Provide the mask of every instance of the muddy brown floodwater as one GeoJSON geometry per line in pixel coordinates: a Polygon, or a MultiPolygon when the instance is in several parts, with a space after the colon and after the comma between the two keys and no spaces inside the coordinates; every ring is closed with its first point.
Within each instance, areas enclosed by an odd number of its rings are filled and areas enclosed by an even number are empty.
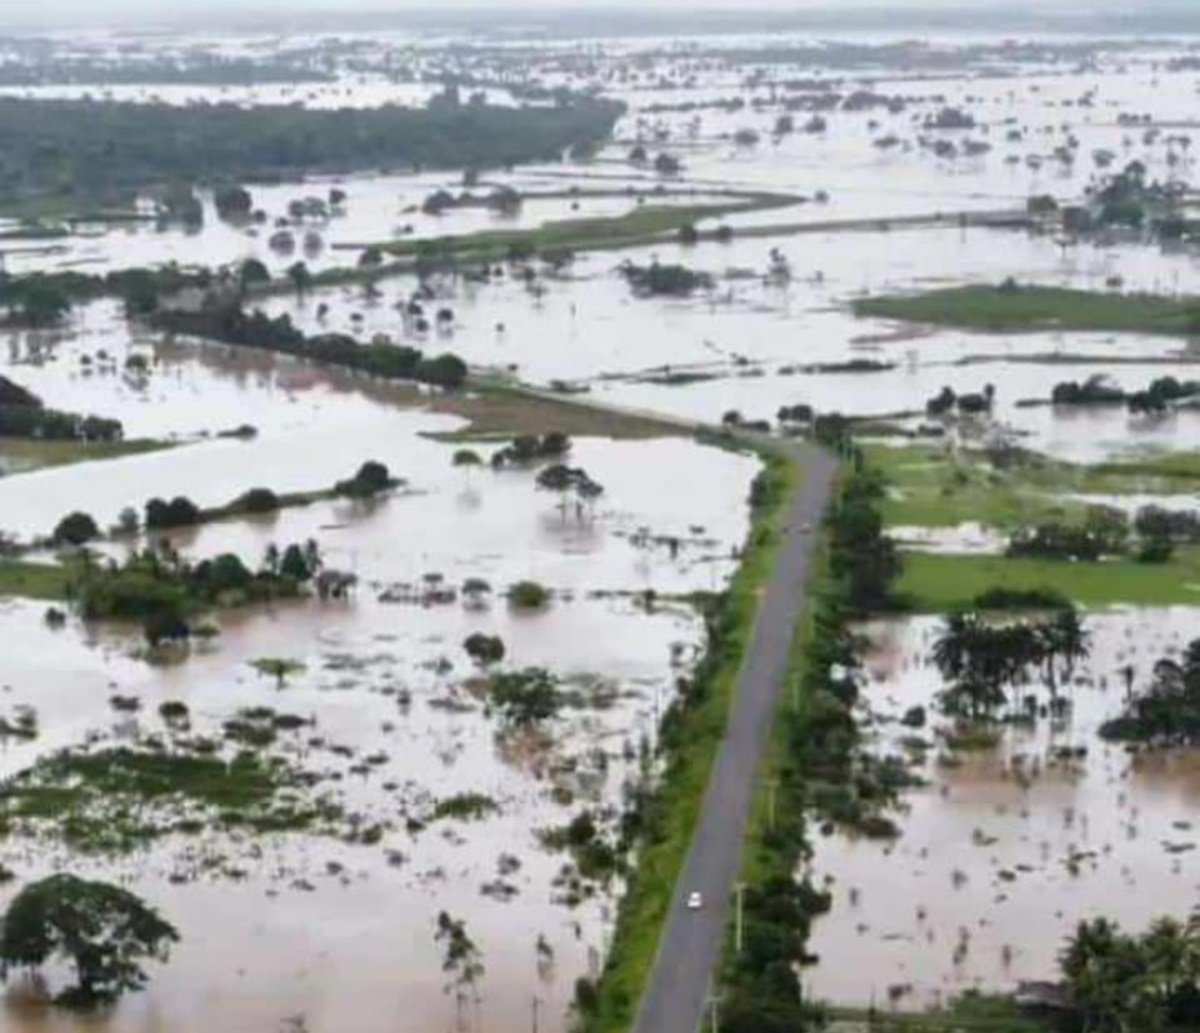
{"type": "MultiPolygon", "coordinates": [[[[606,489],[596,504],[577,513],[534,485],[534,470],[454,469],[453,447],[427,436],[462,428],[462,420],[398,406],[399,392],[359,377],[249,351],[168,339],[127,324],[116,300],[79,304],[61,331],[0,336],[0,370],[55,408],[122,419],[128,436],[177,439],[175,450],[0,478],[0,531],[31,539],[77,508],[110,525],[124,507],[179,494],[215,507],[258,485],[280,491],[322,490],[373,458],[407,484],[376,505],[328,502],[170,535],[191,559],[228,550],[257,565],[269,544],[316,538],[329,563],[361,579],[350,603],[302,603],[219,615],[220,636],[175,665],[149,666],[133,633],[44,623],[42,605],[0,602],[0,712],[36,708],[37,740],[0,739],[0,777],[96,735],[116,744],[162,732],[158,704],[186,701],[198,732],[215,732],[239,708],[264,705],[307,718],[335,753],[288,739],[289,758],[319,767],[349,813],[387,827],[373,846],[313,834],[172,836],[120,859],[84,858],[50,839],[10,834],[1,855],[18,879],[0,890],[0,906],[28,879],[63,868],[126,883],[164,911],[184,936],[172,961],[111,1013],[89,1018],[43,1009],[10,992],[0,1030],[117,1033],[440,1033],[467,1019],[474,1033],[522,1033],[538,1011],[542,1033],[563,1033],[574,981],[602,965],[621,886],[611,883],[573,909],[560,901],[562,856],[545,852],[536,834],[587,807],[614,815],[641,769],[636,757],[701,644],[702,623],[677,597],[726,583],[747,528],[746,494],[758,462],[683,440],[577,440],[569,458],[606,489]],[[541,750],[504,738],[474,692],[462,640],[476,630],[504,638],[508,667],[547,666],[576,694],[541,750]],[[486,968],[477,999],[458,1017],[432,936],[441,909],[465,920],[486,968]],[[488,795],[500,810],[477,821],[441,820],[410,833],[405,818],[462,791],[488,795]],[[482,576],[494,589],[485,607],[413,602],[427,584],[457,585],[482,576]],[[537,615],[510,611],[502,590],[525,577],[547,584],[555,600],[537,615]],[[306,665],[281,688],[252,671],[250,661],[274,655],[306,665]],[[116,693],[142,701],[134,715],[111,708],[116,693]],[[243,441],[216,436],[248,423],[258,434],[243,441]],[[148,360],[147,376],[125,369],[129,355],[148,360]]],[[[668,55],[662,39],[524,41],[521,70],[545,85],[599,89],[630,107],[597,159],[489,171],[476,192],[503,186],[542,196],[503,217],[475,205],[426,216],[418,207],[434,190],[462,191],[462,172],[358,174],[252,187],[264,227],[223,224],[203,190],[204,225],[74,224],[61,236],[5,244],[6,272],[99,271],[171,261],[219,266],[259,257],[278,275],[301,256],[315,271],[355,265],[362,245],[628,214],[645,205],[706,203],[725,190],[789,192],[789,207],[728,215],[732,239],[581,253],[566,268],[432,277],[426,310],[452,309],[433,331],[400,314],[419,284],[411,275],[260,301],[306,330],[373,335],[512,372],[534,385],[576,381],[600,400],[710,422],[730,410],[769,420],[786,404],[919,424],[931,395],[996,388],[995,419],[976,433],[1010,432],[1031,448],[1076,461],[1200,446],[1200,409],[1133,418],[1120,406],[1084,411],[1016,403],[1048,395],[1054,381],[1102,375],[1131,390],[1161,376],[1195,379],[1196,350],[1183,340],[1102,333],[967,334],[855,319],[848,304],[862,294],[998,281],[1174,293],[1193,289],[1198,251],[1120,231],[1073,243],[1046,233],[961,227],[951,213],[1022,209],[1033,194],[1076,200],[1108,163],[1143,162],[1149,181],[1191,183],[1195,77],[1185,43],[1099,49],[1086,60],[1023,60],[1020,46],[991,56],[988,67],[902,75],[891,65],[703,61],[704,38],[668,55]],[[617,265],[677,262],[713,274],[715,289],[686,298],[634,298],[617,265]],[[824,123],[776,134],[777,115],[825,88],[883,94],[884,104],[826,105],[824,123]],[[292,200],[345,191],[338,214],[289,224],[299,249],[288,253],[268,243],[292,200]],[[677,178],[629,161],[636,143],[681,157],[677,178]],[[977,124],[947,132],[922,126],[946,105],[962,107],[977,124]],[[946,214],[922,228],[887,228],[888,218],[946,214]],[[878,374],[845,371],[855,358],[890,366],[878,374]],[[776,224],[820,230],[759,237],[776,224]],[[1130,112],[1169,126],[1120,125],[1130,112]]],[[[1089,618],[1096,653],[1080,672],[1069,722],[1007,731],[998,747],[944,767],[930,748],[894,844],[821,837],[812,864],[835,898],[812,938],[824,961],[804,975],[811,992],[836,1002],[930,1004],[972,986],[1002,988],[1051,974],[1062,938],[1079,917],[1105,913],[1135,926],[1196,898],[1193,834],[1200,830],[1200,762],[1176,755],[1137,764],[1093,733],[1120,704],[1115,668],[1131,662],[1145,679],[1155,658],[1193,635],[1195,610],[1109,612],[1089,618]],[[1061,745],[1088,748],[1070,765],[1053,759],[1061,745]]],[[[37,96],[329,106],[426,101],[448,69],[500,83],[507,58],[408,35],[345,30],[331,53],[334,82],[226,87],[79,83],[0,90],[37,96]],[[395,81],[401,64],[419,78],[436,66],[439,82],[395,81]]],[[[935,622],[918,619],[874,624],[868,697],[885,719],[930,702],[940,685],[926,657],[935,622]]],[[[279,38],[115,36],[88,42],[115,59],[122,44],[275,56],[279,38]]],[[[968,525],[948,530],[899,529],[918,548],[993,551],[995,536],[968,525]]],[[[721,46],[808,46],[810,39],[783,34],[728,37],[721,46]]],[[[875,748],[901,750],[899,724],[878,720],[875,748]]],[[[524,103],[506,88],[487,87],[490,102],[524,103]]],[[[1171,506],[1195,508],[1184,487],[1171,506]]]]}
{"type": "MultiPolygon", "coordinates": [[[[160,668],[138,658],[137,636],[114,629],[46,627],[41,606],[11,602],[0,608],[0,709],[35,707],[40,735],[0,751],[0,774],[12,775],[49,753],[99,734],[117,743],[162,730],[157,707],[168,700],[186,702],[197,730],[214,729],[241,707],[268,706],[313,720],[313,734],[372,763],[369,775],[297,743],[291,753],[329,771],[346,810],[389,827],[381,841],[368,847],[312,835],[168,837],[130,856],[102,860],[80,856],[55,843],[10,835],[3,858],[21,882],[57,869],[119,881],[157,905],[181,931],[183,941],[144,993],[128,996],[110,1016],[87,1019],[21,1004],[19,993],[2,1028],[130,1033],[221,1029],[259,1033],[301,1016],[309,1029],[426,1033],[456,1024],[433,931],[440,910],[464,919],[486,966],[472,1028],[524,1030],[537,996],[542,1030],[563,1030],[576,978],[598,971],[611,932],[618,882],[570,908],[555,885],[567,857],[543,850],[536,833],[568,822],[583,806],[615,813],[638,770],[637,755],[701,645],[702,626],[692,608],[669,597],[719,587],[731,575],[747,525],[746,497],[758,460],[678,439],[626,442],[581,438],[569,457],[605,487],[601,500],[578,513],[535,485],[536,470],[460,469],[450,463],[456,447],[422,435],[462,426],[458,419],[396,408],[386,394],[293,362],[195,347],[169,348],[144,385],[114,374],[81,375],[73,358],[96,338],[62,341],[55,360],[17,369],[52,404],[119,413],[133,434],[186,434],[252,421],[260,432],[250,441],[202,441],[165,453],[49,470],[0,480],[5,528],[26,537],[45,532],[67,508],[85,506],[106,524],[126,505],[180,492],[212,505],[259,484],[287,490],[325,487],[369,459],[383,460],[407,488],[371,505],[326,501],[261,519],[226,521],[172,536],[190,557],[233,551],[257,565],[268,544],[316,538],[329,563],[361,577],[358,595],[349,603],[308,602],[219,615],[220,636],[179,663],[160,668]],[[477,674],[460,645],[475,630],[503,637],[509,668],[545,666],[580,697],[552,726],[552,745],[532,753],[504,747],[495,722],[464,684],[477,674]],[[500,811],[475,822],[443,819],[411,834],[405,818],[464,791],[487,795],[500,811]],[[452,586],[480,576],[494,587],[486,607],[380,600],[418,596],[429,574],[452,586]],[[518,613],[503,600],[507,585],[534,577],[555,593],[544,613],[518,613]],[[280,689],[249,666],[264,655],[299,660],[307,668],[280,689]],[[117,714],[108,701],[116,693],[141,700],[138,714],[117,714]],[[651,587],[661,599],[649,614],[638,599],[651,587]],[[492,893],[502,872],[510,898],[492,893]],[[538,965],[539,936],[553,954],[538,965]],[[679,538],[676,553],[655,536],[679,538]]],[[[101,340],[121,359],[131,345],[99,319],[101,340]]]]}

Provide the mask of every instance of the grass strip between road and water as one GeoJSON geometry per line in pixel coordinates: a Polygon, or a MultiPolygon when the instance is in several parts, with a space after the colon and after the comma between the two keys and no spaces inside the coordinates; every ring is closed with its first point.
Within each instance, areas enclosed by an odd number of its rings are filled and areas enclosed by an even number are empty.
{"type": "Polygon", "coordinates": [[[764,465],[751,496],[752,521],[741,567],[706,617],[709,644],[693,675],[690,689],[663,719],[664,772],[648,807],[647,830],[620,905],[612,945],[589,1007],[580,1010],[581,1024],[586,1033],[622,1033],[631,1027],[652,972],[677,881],[696,830],[715,759],[725,733],[744,656],[757,618],[763,590],[771,575],[781,541],[780,532],[790,500],[803,474],[786,458],[764,450],[764,465]]]}

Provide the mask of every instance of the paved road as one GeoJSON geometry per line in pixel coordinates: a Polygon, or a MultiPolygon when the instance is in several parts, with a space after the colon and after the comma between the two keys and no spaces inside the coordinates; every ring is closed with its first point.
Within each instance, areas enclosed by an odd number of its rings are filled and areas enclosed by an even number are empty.
{"type": "Polygon", "coordinates": [[[793,636],[807,605],[806,590],[815,537],[800,530],[805,523],[816,527],[826,509],[837,466],[830,455],[802,444],[787,444],[788,452],[804,470],[804,483],[791,502],[784,545],[766,592],[740,678],[727,730],[709,784],[700,823],[677,885],[653,972],[634,1027],[634,1033],[697,1033],[705,1013],[711,974],[715,971],[724,942],[734,884],[739,875],[746,829],[760,769],[788,665],[793,636]],[[694,890],[703,894],[704,906],[697,912],[684,908],[687,895],[694,890]]]}

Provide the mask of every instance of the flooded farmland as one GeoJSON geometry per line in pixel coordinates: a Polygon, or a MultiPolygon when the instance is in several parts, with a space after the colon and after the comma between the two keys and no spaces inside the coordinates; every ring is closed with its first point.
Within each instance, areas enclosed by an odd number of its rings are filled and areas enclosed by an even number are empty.
{"type": "MultiPolygon", "coordinates": [[[[969,988],[989,988],[1039,979],[1052,970],[1060,947],[1079,920],[1108,914],[1135,928],[1147,914],[1167,913],[1194,892],[1193,837],[1197,791],[1195,757],[1185,752],[1140,756],[1098,737],[1099,726],[1120,711],[1127,696],[1122,671],[1129,664],[1143,683],[1160,657],[1181,651],[1194,630],[1194,613],[1181,609],[1106,614],[1089,619],[1093,654],[1065,689],[1072,703],[1068,716],[1010,728],[993,747],[957,753],[939,745],[939,719],[914,734],[899,719],[913,705],[937,712],[936,694],[944,685],[930,658],[938,622],[932,619],[880,623],[864,629],[871,639],[863,701],[872,713],[872,748],[889,755],[914,750],[922,759],[915,769],[925,784],[904,793],[901,839],[887,845],[832,836],[818,841],[811,869],[834,893],[836,908],[816,925],[811,947],[824,959],[810,973],[811,989],[823,998],[895,1008],[944,1003],[969,988]],[[851,952],[859,962],[853,974],[830,962],[851,952]]],[[[1034,683],[1019,691],[1044,696],[1048,688],[1034,683]]]]}
{"type": "MultiPolygon", "coordinates": [[[[127,889],[171,923],[170,958],[87,1011],[64,1007],[80,956],[10,957],[0,1030],[399,1032],[636,1029],[642,985],[685,969],[670,924],[695,911],[695,956],[727,943],[733,884],[675,885],[706,799],[727,802],[718,747],[744,705],[777,568],[814,607],[804,637],[830,647],[819,676],[789,668],[768,690],[844,708],[847,759],[794,776],[798,846],[785,867],[798,896],[782,993],[789,1005],[936,1012],[965,994],[1069,982],[1059,956],[1081,921],[1108,918],[1133,932],[1191,907],[1199,767],[1190,731],[1119,741],[1099,731],[1161,685],[1164,657],[1184,667],[1197,609],[1167,605],[1200,585],[1200,417],[1194,109],[1197,37],[971,36],[743,31],[732,34],[480,32],[447,29],[17,33],[0,39],[0,118],[15,140],[0,200],[0,907],[63,874],[127,889]],[[932,662],[944,623],[963,610],[993,628],[1045,610],[1082,619],[1089,643],[1060,685],[1040,671],[1011,674],[1013,699],[964,716],[943,704],[987,678],[932,662]],[[809,447],[845,459],[826,521],[802,508],[818,466],[809,447]],[[27,126],[43,111],[84,137],[103,112],[110,141],[37,143],[27,126]],[[861,812],[819,813],[805,793],[837,768],[861,812]],[[173,150],[136,118],[182,125],[173,150]]],[[[748,1033],[759,986],[741,970],[702,1006],[748,1033]]],[[[760,752],[731,764],[762,808],[794,769],[760,752]]],[[[733,968],[778,950],[750,885],[750,950],[733,968]]]]}

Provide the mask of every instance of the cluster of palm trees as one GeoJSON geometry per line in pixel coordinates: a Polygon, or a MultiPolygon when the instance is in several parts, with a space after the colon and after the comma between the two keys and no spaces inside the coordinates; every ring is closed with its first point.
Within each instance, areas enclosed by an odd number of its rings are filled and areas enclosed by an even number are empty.
{"type": "Polygon", "coordinates": [[[1108,739],[1167,744],[1194,744],[1200,741],[1200,638],[1191,642],[1179,660],[1164,656],[1154,664],[1152,682],[1143,693],[1129,701],[1124,712],[1101,727],[1101,735],[1108,739]]]}
{"type": "Polygon", "coordinates": [[[932,660],[948,684],[940,699],[947,712],[975,720],[991,718],[1007,700],[1007,690],[1030,684],[1035,676],[1044,679],[1051,693],[1053,707],[1057,705],[1060,680],[1071,680],[1076,665],[1090,654],[1090,637],[1073,608],[1063,608],[1039,620],[997,621],[970,610],[948,615],[933,649],[932,660]]]}
{"type": "Polygon", "coordinates": [[[1184,923],[1168,917],[1158,919],[1140,936],[1126,934],[1111,920],[1102,918],[1081,922],[1060,957],[1060,967],[1084,1030],[1092,1033],[1149,1033],[1170,1028],[1194,1029],[1200,1012],[1200,922],[1194,916],[1184,923]]]}

